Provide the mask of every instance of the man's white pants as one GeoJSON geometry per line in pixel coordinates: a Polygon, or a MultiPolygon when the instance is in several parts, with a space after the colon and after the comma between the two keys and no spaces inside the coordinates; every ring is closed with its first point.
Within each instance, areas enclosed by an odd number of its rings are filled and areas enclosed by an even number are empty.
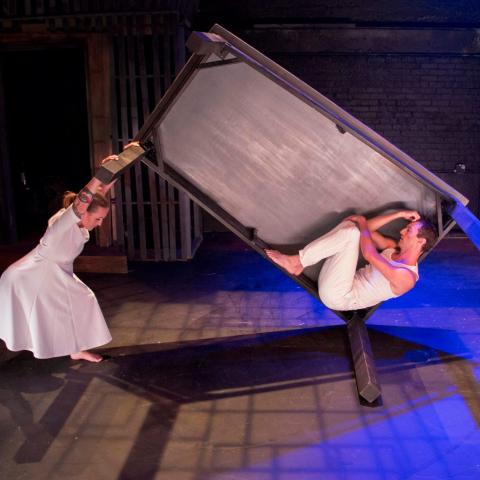
{"type": "Polygon", "coordinates": [[[316,264],[322,259],[326,259],[319,276],[318,284],[320,300],[328,307],[335,310],[349,310],[356,309],[358,302],[353,288],[359,253],[360,232],[355,223],[348,221],[344,221],[332,230],[309,244],[303,249],[299,251],[300,262],[305,267],[316,264]]]}

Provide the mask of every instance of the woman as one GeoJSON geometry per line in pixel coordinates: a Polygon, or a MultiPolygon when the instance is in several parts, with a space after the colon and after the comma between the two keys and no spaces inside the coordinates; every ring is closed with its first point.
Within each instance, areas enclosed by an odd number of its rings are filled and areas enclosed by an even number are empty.
{"type": "MultiPolygon", "coordinates": [[[[0,278],[0,337],[11,351],[30,350],[36,358],[49,358],[68,355],[73,359],[100,363],[102,356],[88,350],[112,341],[111,336],[94,294],[73,272],[73,263],[89,239],[89,231],[100,225],[109,212],[109,202],[105,195],[114,183],[104,185],[95,177],[76,195],[68,191],[64,197],[64,207],[50,219],[48,228],[35,249],[9,267],[0,278]]],[[[101,163],[118,158],[113,155],[104,159],[101,163]]]]}

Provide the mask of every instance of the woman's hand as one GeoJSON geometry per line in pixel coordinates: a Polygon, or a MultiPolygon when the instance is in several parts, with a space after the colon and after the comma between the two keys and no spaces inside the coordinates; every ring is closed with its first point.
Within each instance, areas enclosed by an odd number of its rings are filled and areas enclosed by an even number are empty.
{"type": "MultiPolygon", "coordinates": [[[[113,160],[118,160],[118,155],[113,154],[106,157],[101,161],[101,165],[113,160]]],[[[139,146],[139,142],[131,142],[124,147],[124,151],[125,150],[133,146],[139,146]]]]}
{"type": "Polygon", "coordinates": [[[100,162],[101,164],[102,165],[112,160],[118,160],[118,155],[110,155],[106,157],[100,162]]]}
{"type": "Polygon", "coordinates": [[[124,151],[125,150],[133,146],[139,146],[139,142],[133,141],[135,142],[132,142],[128,144],[124,147],[124,151]]]}

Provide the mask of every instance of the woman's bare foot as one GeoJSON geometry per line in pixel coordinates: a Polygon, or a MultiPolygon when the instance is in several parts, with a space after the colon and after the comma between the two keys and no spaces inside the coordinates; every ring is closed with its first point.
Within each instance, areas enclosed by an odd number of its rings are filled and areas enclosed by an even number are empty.
{"type": "Polygon", "coordinates": [[[303,271],[303,267],[300,261],[299,255],[286,255],[276,250],[270,250],[268,249],[264,251],[268,257],[275,263],[283,268],[291,274],[296,276],[300,275],[303,271]]]}
{"type": "Polygon", "coordinates": [[[87,351],[83,351],[70,355],[71,359],[76,360],[84,360],[96,363],[100,362],[103,358],[101,355],[87,351]]]}

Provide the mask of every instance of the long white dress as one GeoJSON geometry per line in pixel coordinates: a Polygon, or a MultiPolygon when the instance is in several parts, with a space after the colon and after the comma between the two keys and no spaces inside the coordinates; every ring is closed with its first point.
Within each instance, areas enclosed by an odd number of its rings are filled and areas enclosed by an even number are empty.
{"type": "Polygon", "coordinates": [[[67,355],[99,346],[111,341],[111,336],[93,291],[73,273],[73,262],[83,249],[85,243],[90,238],[87,230],[78,226],[79,220],[71,208],[61,210],[50,219],[48,228],[35,249],[9,267],[0,278],[0,337],[11,351],[31,350],[36,358],[49,358],[67,355]]]}

